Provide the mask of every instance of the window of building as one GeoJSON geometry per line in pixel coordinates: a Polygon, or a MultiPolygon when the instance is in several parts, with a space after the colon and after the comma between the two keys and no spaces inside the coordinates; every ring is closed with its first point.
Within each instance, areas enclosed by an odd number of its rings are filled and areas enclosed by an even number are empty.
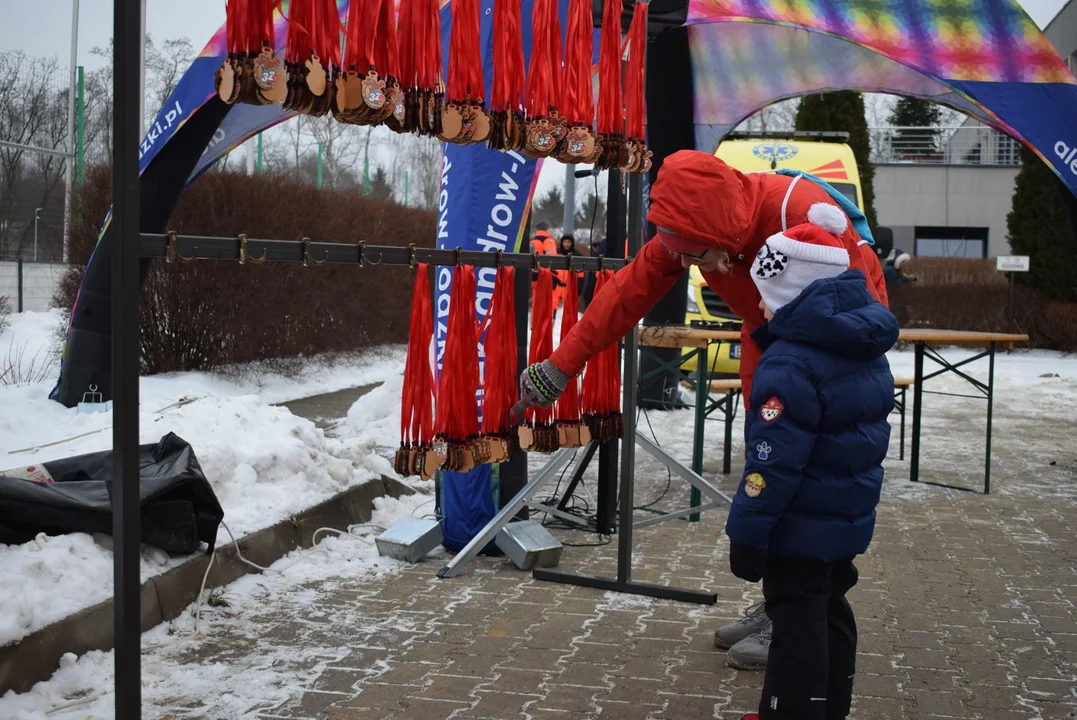
{"type": "Polygon", "coordinates": [[[1019,143],[1010,136],[998,133],[997,138],[996,164],[1001,165],[1020,165],[1019,143]]]}
{"type": "Polygon", "coordinates": [[[987,257],[988,228],[942,227],[916,227],[914,255],[925,257],[980,258],[987,257]]]}

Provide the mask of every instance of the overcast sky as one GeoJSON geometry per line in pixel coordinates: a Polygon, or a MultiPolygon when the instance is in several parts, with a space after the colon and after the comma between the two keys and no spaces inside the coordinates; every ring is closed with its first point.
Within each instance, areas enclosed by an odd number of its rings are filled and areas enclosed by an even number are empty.
{"type": "MultiPolygon", "coordinates": [[[[56,55],[65,66],[69,61],[72,0],[0,0],[0,50],[21,50],[32,56],[56,55]]],[[[188,37],[196,50],[200,50],[211,35],[224,21],[225,0],[147,0],[147,31],[157,40],[188,37]]],[[[93,69],[102,61],[88,53],[95,46],[107,47],[112,31],[112,0],[80,0],[79,63],[93,69]]],[[[1023,0],[1021,4],[1042,29],[1064,4],[1064,0],[1023,0]]]]}
{"type": "MultiPolygon", "coordinates": [[[[0,0],[0,50],[20,50],[31,56],[38,57],[56,55],[62,65],[68,65],[70,56],[72,0],[0,0]]],[[[147,0],[147,31],[159,45],[162,40],[187,37],[197,53],[225,20],[225,0],[147,0]]],[[[89,53],[93,47],[107,47],[112,31],[112,0],[81,0],[79,14],[78,63],[90,70],[100,67],[105,61],[89,53]]],[[[1065,4],[1065,0],[1020,0],[1021,4],[1040,27],[1044,27],[1065,4]]],[[[565,170],[558,163],[546,162],[543,168],[537,194],[541,196],[553,186],[562,184],[565,170]]],[[[375,163],[380,161],[380,148],[374,148],[372,154],[375,163]]],[[[604,191],[605,177],[604,173],[600,183],[600,192],[604,191]]],[[[578,192],[585,192],[581,182],[578,192]]]]}

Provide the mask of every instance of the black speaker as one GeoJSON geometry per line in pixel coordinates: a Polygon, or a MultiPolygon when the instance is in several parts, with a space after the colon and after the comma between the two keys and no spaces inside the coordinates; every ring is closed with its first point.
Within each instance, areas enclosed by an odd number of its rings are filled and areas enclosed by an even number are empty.
{"type": "MultiPolygon", "coordinates": [[[[683,26],[687,18],[689,6],[688,0],[650,0],[648,15],[648,34],[652,36],[663,31],[683,26]]],[[[622,32],[627,33],[634,9],[635,0],[623,0],[622,25],[622,32]]],[[[603,19],[604,0],[593,0],[593,15],[595,27],[601,27],[603,19]]]]}

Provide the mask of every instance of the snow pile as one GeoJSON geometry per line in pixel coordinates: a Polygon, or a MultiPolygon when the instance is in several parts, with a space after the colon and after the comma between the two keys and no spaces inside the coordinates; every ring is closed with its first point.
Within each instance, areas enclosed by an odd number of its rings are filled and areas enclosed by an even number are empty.
{"type": "MultiPolygon", "coordinates": [[[[171,431],[190,443],[225,512],[225,521],[237,538],[275,523],[362,482],[394,474],[391,462],[376,453],[377,432],[392,404],[384,391],[370,404],[371,422],[364,422],[362,409],[352,411],[349,421],[357,431],[367,426],[372,430],[330,439],[310,421],[292,415],[287,409],[267,404],[320,392],[398,379],[404,348],[393,347],[376,354],[346,363],[314,365],[325,373],[309,372],[297,379],[250,372],[236,382],[202,372],[142,378],[141,387],[140,443],[154,443],[171,431]]],[[[12,546],[0,545],[0,569],[10,590],[0,594],[0,647],[73,613],[108,599],[112,594],[111,537],[73,534],[12,546]]],[[[47,399],[53,380],[22,387],[0,386],[0,470],[111,448],[111,412],[84,415],[47,399]]],[[[13,343],[32,355],[52,342],[54,324],[63,317],[54,313],[24,313],[0,338],[0,350],[13,343]]],[[[144,547],[142,574],[144,580],[178,565],[190,558],[144,547]]],[[[395,426],[399,428],[399,380],[396,385],[395,426]]],[[[218,536],[218,545],[229,539],[223,526],[218,536]]]]}
{"type": "MultiPolygon", "coordinates": [[[[258,617],[268,603],[278,602],[299,608],[299,612],[317,614],[316,594],[309,590],[310,583],[378,576],[399,571],[403,564],[377,555],[373,540],[378,526],[386,528],[406,516],[419,516],[431,497],[422,493],[398,499],[377,498],[371,524],[348,538],[331,534],[311,550],[295,551],[273,565],[268,573],[245,576],[223,589],[229,605],[227,611],[203,606],[200,632],[209,639],[224,632],[241,634],[258,645],[254,663],[193,662],[202,641],[193,637],[193,606],[171,624],[161,625],[143,635],[142,695],[144,717],[159,717],[180,707],[193,714],[241,720],[259,717],[262,711],[285,701],[294,694],[294,688],[316,678],[325,666],[346,656],[351,648],[304,646],[299,654],[294,647],[281,648],[259,638],[258,617]]],[[[78,658],[66,655],[54,676],[21,696],[10,692],[0,698],[0,716],[6,720],[111,720],[114,713],[114,662],[112,652],[95,651],[78,658]]]]}
{"type": "Polygon", "coordinates": [[[395,450],[400,442],[401,398],[403,387],[403,373],[392,375],[381,385],[357,400],[350,409],[345,420],[332,431],[334,435],[352,437],[361,442],[370,442],[379,447],[395,450]]]}

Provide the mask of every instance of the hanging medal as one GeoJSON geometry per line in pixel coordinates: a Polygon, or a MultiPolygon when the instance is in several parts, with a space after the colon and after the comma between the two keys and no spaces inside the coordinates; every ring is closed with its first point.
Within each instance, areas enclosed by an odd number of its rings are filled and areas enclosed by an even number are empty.
{"type": "Polygon", "coordinates": [[[647,147],[645,141],[645,63],[648,3],[636,2],[626,44],[627,61],[625,65],[624,84],[625,89],[627,156],[624,163],[620,168],[623,172],[638,173],[646,172],[650,169],[652,153],[647,147]]]}
{"type": "MultiPolygon", "coordinates": [[[[540,267],[538,273],[532,305],[532,317],[528,364],[533,365],[548,359],[553,351],[553,273],[548,267],[540,267]]],[[[553,421],[553,408],[544,408],[533,406],[526,411],[526,422],[519,427],[518,434],[519,443],[522,450],[549,453],[559,448],[557,428],[553,421]]]]}
{"type": "MultiPolygon", "coordinates": [[[[587,425],[582,422],[581,411],[580,377],[572,377],[556,402],[556,423],[560,447],[579,447],[590,442],[590,431],[587,425]]],[[[578,320],[578,274],[571,269],[559,273],[565,283],[565,296],[559,343],[563,344],[578,320]]]]}
{"type": "Polygon", "coordinates": [[[473,310],[475,297],[475,275],[473,267],[457,265],[454,269],[450,300],[449,316],[441,375],[438,381],[436,428],[434,448],[443,470],[467,472],[484,459],[479,435],[477,393],[479,385],[478,352],[478,330],[473,310]]]}
{"type": "Polygon", "coordinates": [[[599,52],[599,89],[597,119],[597,129],[602,150],[596,161],[601,168],[616,169],[624,165],[627,159],[624,131],[624,112],[622,86],[621,24],[622,0],[605,0],[599,52]]]}
{"type": "Polygon", "coordinates": [[[535,0],[532,16],[532,49],[527,80],[527,118],[524,154],[536,159],[553,156],[557,151],[558,145],[567,134],[567,126],[556,108],[561,84],[561,39],[556,0],[535,0]]]}
{"type": "Polygon", "coordinates": [[[487,142],[491,149],[504,151],[511,150],[522,150],[524,146],[524,114],[525,70],[522,39],[521,10],[521,0],[497,0],[494,6],[493,32],[494,36],[493,65],[493,79],[490,97],[491,132],[487,142]]]}
{"type": "Polygon", "coordinates": [[[485,142],[489,136],[491,127],[484,103],[483,59],[480,44],[480,26],[481,8],[479,0],[454,0],[451,5],[452,19],[446,92],[446,103],[442,111],[443,125],[440,137],[443,141],[461,144],[485,142]]]}
{"type": "Polygon", "coordinates": [[[482,420],[483,426],[483,438],[487,446],[488,463],[504,462],[518,451],[518,440],[510,425],[510,410],[518,399],[517,376],[517,340],[515,322],[514,280],[516,271],[511,267],[498,267],[494,291],[488,313],[490,318],[484,332],[485,368],[482,420]]]}
{"type": "Polygon", "coordinates": [[[594,97],[591,71],[592,65],[594,27],[590,0],[570,0],[568,11],[562,100],[568,129],[565,139],[561,145],[558,159],[567,163],[592,162],[596,152],[597,140],[592,125],[594,121],[594,97]]]}

